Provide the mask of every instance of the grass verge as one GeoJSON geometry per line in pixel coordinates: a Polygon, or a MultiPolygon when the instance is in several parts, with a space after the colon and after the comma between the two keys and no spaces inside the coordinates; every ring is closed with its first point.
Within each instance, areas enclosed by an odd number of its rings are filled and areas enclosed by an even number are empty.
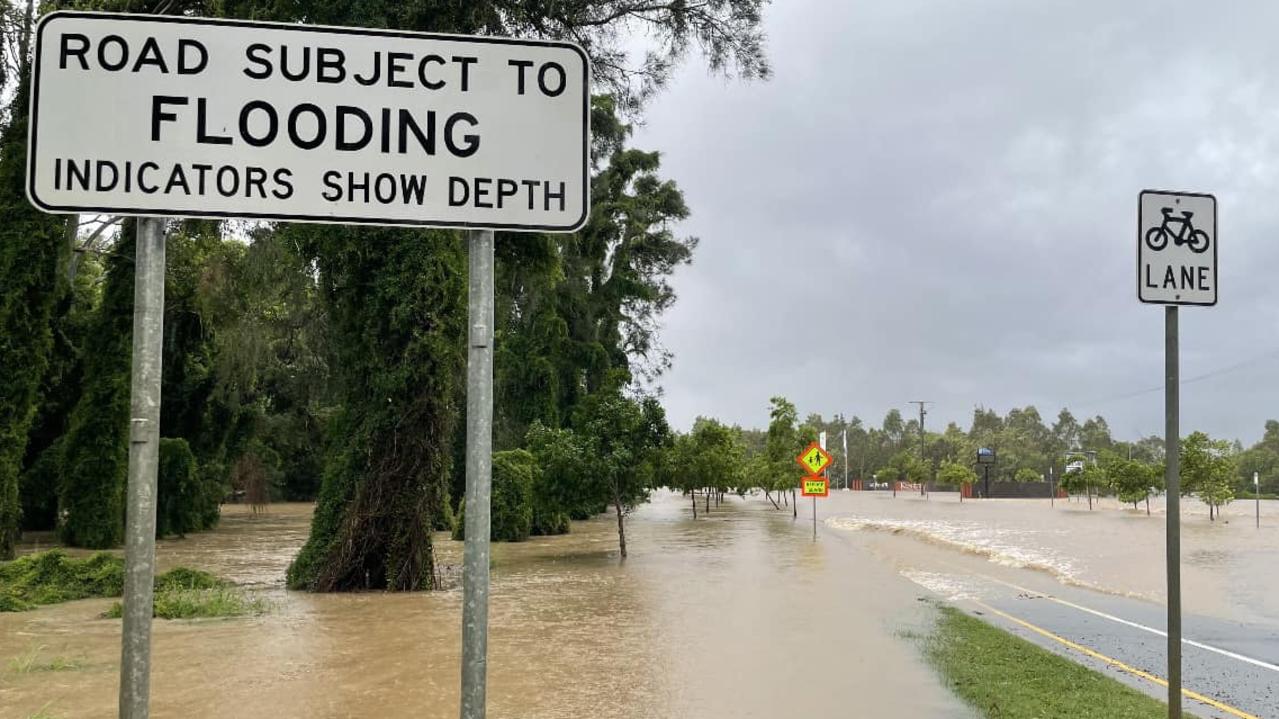
{"type": "Polygon", "coordinates": [[[952,607],[940,606],[940,616],[935,632],[925,640],[925,654],[944,678],[949,688],[986,717],[994,719],[1163,719],[1168,714],[1166,705],[1107,676],[1046,650],[952,607]]]}
{"type": "MultiPolygon", "coordinates": [[[[121,596],[123,587],[123,559],[105,552],[97,553],[83,559],[73,559],[58,549],[24,556],[12,561],[0,563],[0,611],[26,611],[38,606],[88,598],[121,596]]],[[[157,576],[155,583],[157,594],[179,589],[211,589],[225,587],[226,583],[207,573],[181,567],[157,576]]]]}

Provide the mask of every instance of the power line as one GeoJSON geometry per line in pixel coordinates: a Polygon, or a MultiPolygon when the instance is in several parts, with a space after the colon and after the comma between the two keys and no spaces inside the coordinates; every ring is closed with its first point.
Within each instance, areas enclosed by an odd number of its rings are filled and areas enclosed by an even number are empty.
{"type": "MultiPolygon", "coordinates": [[[[1234,372],[1250,367],[1266,359],[1279,357],[1279,349],[1275,349],[1234,364],[1215,370],[1183,379],[1178,384],[1185,385],[1203,381],[1234,372]]],[[[1094,399],[1075,406],[1080,407],[1088,407],[1141,396],[1161,392],[1166,388],[1162,385],[1094,399]]]]}

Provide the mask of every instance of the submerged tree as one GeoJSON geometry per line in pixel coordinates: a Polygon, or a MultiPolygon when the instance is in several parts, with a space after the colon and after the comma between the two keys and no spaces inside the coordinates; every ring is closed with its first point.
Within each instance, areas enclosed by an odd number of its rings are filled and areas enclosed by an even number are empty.
{"type": "Polygon", "coordinates": [[[455,232],[315,226],[292,226],[281,229],[305,245],[318,257],[322,295],[330,315],[342,409],[333,422],[329,452],[309,540],[288,570],[288,586],[321,592],[363,588],[401,590],[428,589],[436,585],[431,530],[443,510],[451,461],[450,438],[458,415],[456,384],[461,378],[465,315],[465,250],[455,232]]]}
{"type": "Polygon", "coordinates": [[[693,518],[697,519],[696,490],[705,488],[705,508],[709,511],[711,494],[721,494],[731,489],[743,487],[746,478],[745,449],[740,437],[740,431],[711,418],[698,417],[691,432],[677,438],[670,456],[673,486],[688,492],[692,496],[693,518]]]}
{"type": "Polygon", "coordinates": [[[938,473],[938,482],[959,487],[961,492],[963,485],[971,485],[978,480],[977,474],[969,465],[958,462],[947,461],[942,463],[938,473]]]}
{"type": "Polygon", "coordinates": [[[1234,485],[1237,472],[1236,462],[1230,442],[1223,440],[1213,440],[1207,434],[1197,431],[1185,438],[1181,445],[1181,494],[1195,494],[1210,507],[1210,519],[1215,519],[1221,507],[1234,499],[1235,495],[1234,485]]]}
{"type": "Polygon", "coordinates": [[[584,438],[585,455],[590,459],[596,496],[606,499],[616,511],[620,556],[627,557],[624,517],[637,505],[647,500],[654,476],[663,460],[662,453],[669,450],[672,440],[662,407],[654,398],[647,397],[637,400],[622,395],[619,387],[603,390],[585,399],[574,419],[578,434],[584,438]]]}

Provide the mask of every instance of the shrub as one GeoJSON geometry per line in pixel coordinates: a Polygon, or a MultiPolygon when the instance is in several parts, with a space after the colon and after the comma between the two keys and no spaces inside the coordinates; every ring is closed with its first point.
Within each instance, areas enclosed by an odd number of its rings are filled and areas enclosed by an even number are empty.
{"type": "Polygon", "coordinates": [[[222,495],[221,483],[208,472],[201,471],[186,439],[160,439],[158,477],[158,500],[156,533],[158,537],[173,535],[183,536],[187,533],[209,528],[216,524],[218,516],[218,506],[222,495]]]}
{"type": "MultiPolygon", "coordinates": [[[[494,453],[492,464],[491,540],[517,542],[526,540],[532,531],[533,517],[533,489],[536,464],[533,455],[525,449],[494,453]]],[[[452,536],[454,540],[464,539],[465,506],[463,501],[453,527],[452,536]]]]}

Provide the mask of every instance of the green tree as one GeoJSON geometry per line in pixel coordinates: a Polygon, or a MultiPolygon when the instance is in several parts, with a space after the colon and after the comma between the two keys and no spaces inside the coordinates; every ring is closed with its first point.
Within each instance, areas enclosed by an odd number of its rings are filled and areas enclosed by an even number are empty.
{"type": "Polygon", "coordinates": [[[662,460],[661,453],[669,450],[672,441],[661,405],[654,398],[633,399],[623,396],[619,388],[599,392],[586,398],[575,416],[576,431],[583,437],[586,453],[592,460],[595,493],[609,500],[616,512],[620,556],[625,559],[627,555],[624,516],[647,499],[656,467],[662,460]]]}
{"type": "Polygon", "coordinates": [[[978,481],[978,474],[967,464],[956,461],[943,461],[938,472],[938,482],[947,485],[951,485],[961,488],[966,484],[971,485],[978,481]]]}
{"type": "MultiPolygon", "coordinates": [[[[745,450],[738,431],[714,419],[700,417],[695,420],[692,432],[677,438],[672,452],[674,461],[676,486],[691,494],[699,488],[707,489],[706,506],[710,506],[710,492],[721,493],[743,486],[746,481],[745,450]]],[[[693,511],[696,519],[696,500],[694,496],[693,511]]]]}
{"type": "Polygon", "coordinates": [[[1014,481],[1021,483],[1037,482],[1042,481],[1042,475],[1033,469],[1028,467],[1022,467],[1017,469],[1014,475],[1014,481]]]}
{"type": "Polygon", "coordinates": [[[130,219],[123,223],[120,238],[107,259],[101,303],[93,314],[83,349],[83,384],[79,398],[70,416],[67,433],[62,440],[63,452],[60,463],[59,532],[63,541],[72,546],[107,548],[117,546],[123,539],[124,497],[128,455],[127,445],[130,393],[130,373],[134,278],[133,256],[136,222],[130,219]]]}
{"type": "Polygon", "coordinates": [[[904,450],[895,455],[888,464],[880,469],[877,474],[882,482],[886,473],[891,480],[903,481],[913,483],[921,483],[926,481],[929,469],[926,463],[921,460],[915,453],[904,450]]]}
{"type": "Polygon", "coordinates": [[[581,440],[573,430],[565,428],[549,428],[535,421],[528,433],[527,444],[536,461],[537,471],[534,477],[532,534],[551,535],[567,533],[570,529],[571,517],[586,518],[601,511],[604,506],[592,493],[590,487],[592,463],[581,440]]]}
{"type": "Polygon", "coordinates": [[[19,57],[20,64],[17,88],[0,128],[0,367],[5,368],[0,379],[0,560],[12,558],[21,520],[19,477],[27,446],[28,434],[40,402],[39,390],[53,344],[51,324],[58,299],[67,289],[60,272],[66,257],[66,220],[37,211],[25,198],[26,145],[28,125],[29,65],[24,54],[19,57]]]}
{"type": "MultiPolygon", "coordinates": [[[[490,538],[494,541],[519,542],[526,540],[532,531],[534,509],[533,502],[535,475],[538,469],[534,455],[529,451],[521,449],[493,453],[492,462],[492,481],[490,538]]],[[[454,540],[464,540],[465,514],[464,501],[454,523],[452,534],[454,540]]]]}
{"type": "Polygon", "coordinates": [[[1102,460],[1101,465],[1107,477],[1107,483],[1121,502],[1131,503],[1136,509],[1138,502],[1149,497],[1150,490],[1162,484],[1162,480],[1156,478],[1154,467],[1146,463],[1113,455],[1102,460]]]}
{"type": "Polygon", "coordinates": [[[1234,499],[1237,474],[1236,460],[1232,453],[1231,443],[1225,440],[1213,440],[1205,433],[1196,431],[1183,440],[1181,446],[1181,494],[1195,494],[1210,507],[1210,519],[1215,519],[1220,508],[1234,499]]]}
{"type": "Polygon", "coordinates": [[[465,252],[455,232],[298,225],[280,229],[318,260],[321,293],[330,321],[341,408],[333,421],[332,438],[309,540],[288,570],[288,586],[321,592],[362,588],[398,590],[430,589],[437,585],[430,527],[442,525],[452,454],[450,440],[457,414],[455,399],[463,365],[465,252]]]}
{"type": "Polygon", "coordinates": [[[796,426],[798,415],[795,405],[782,396],[776,396],[770,399],[769,421],[765,451],[766,471],[763,477],[763,487],[766,492],[773,491],[783,493],[793,489],[803,474],[803,470],[794,462],[794,458],[802,448],[799,432],[796,426]]]}

